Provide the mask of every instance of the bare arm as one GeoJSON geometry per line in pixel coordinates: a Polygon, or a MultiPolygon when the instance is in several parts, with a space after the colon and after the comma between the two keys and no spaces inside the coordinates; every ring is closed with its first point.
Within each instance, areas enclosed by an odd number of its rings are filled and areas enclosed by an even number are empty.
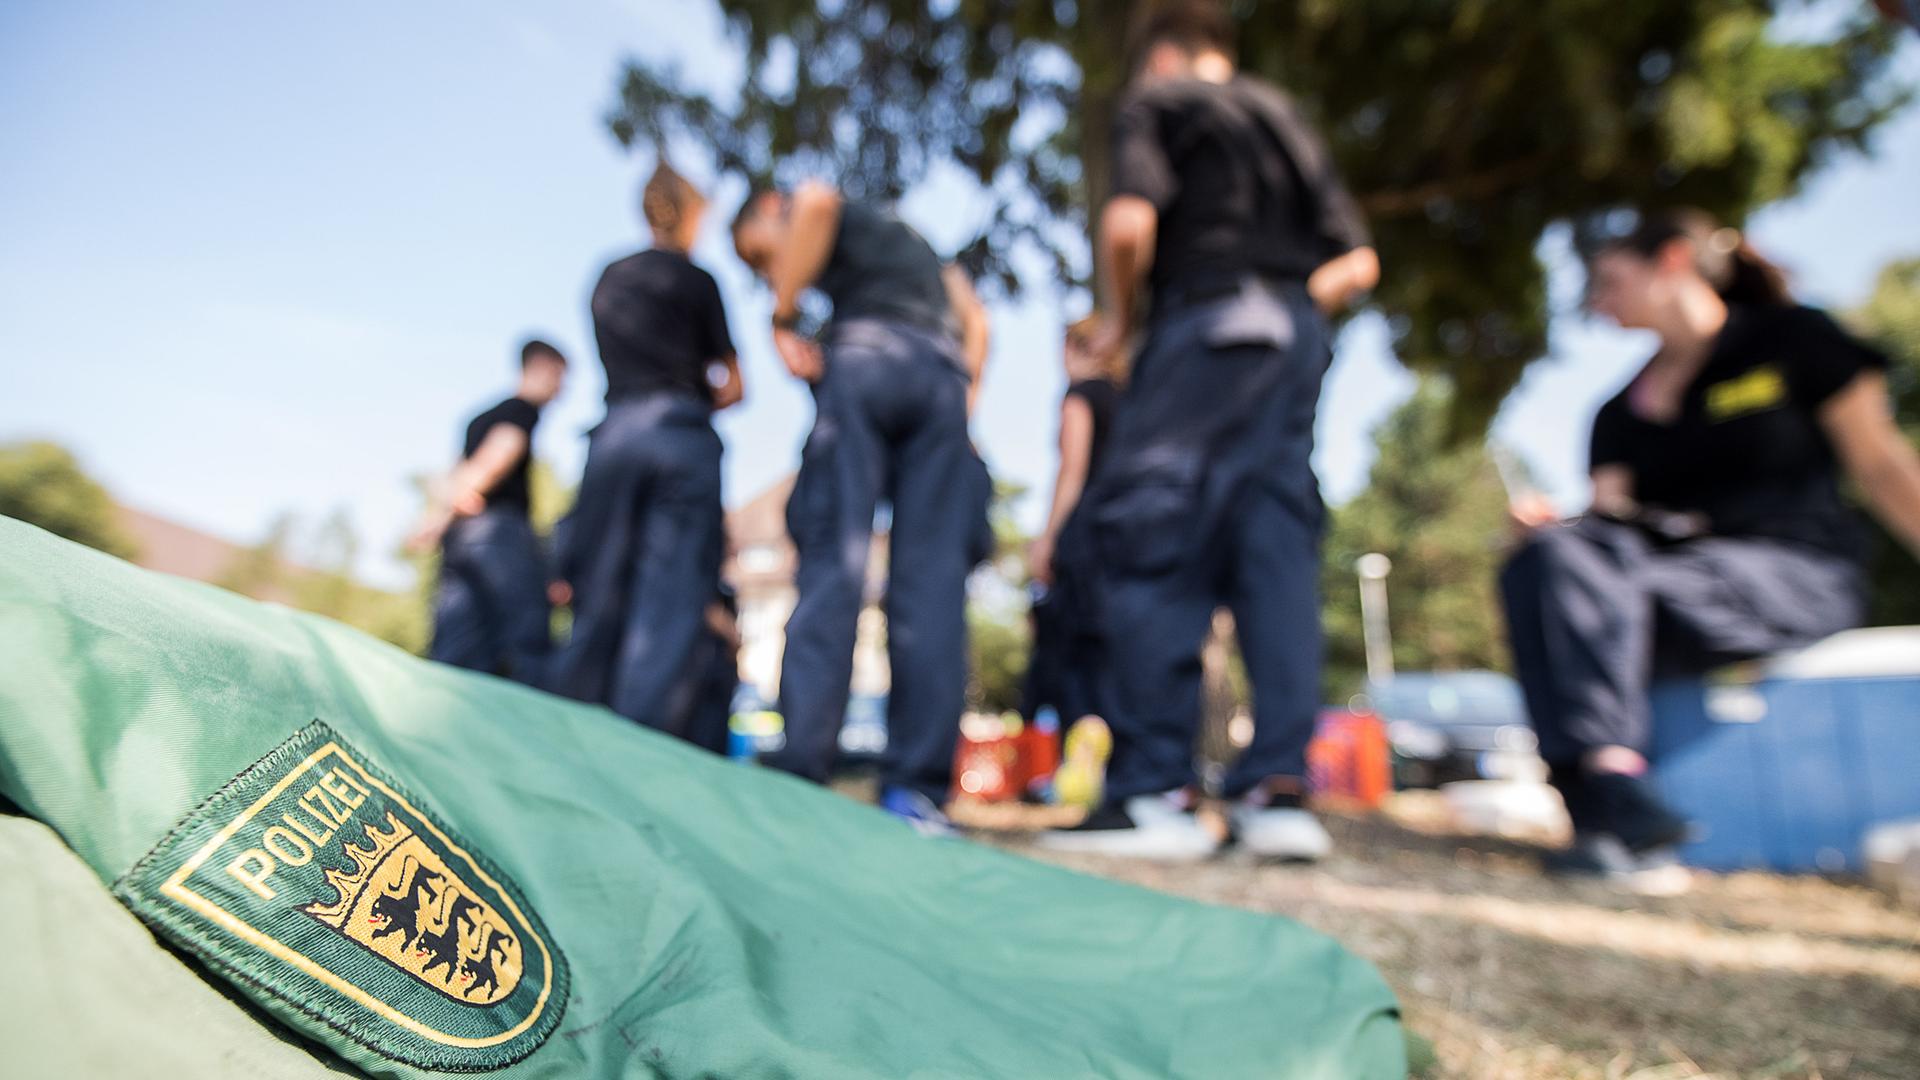
{"type": "Polygon", "coordinates": [[[1355,298],[1373,289],[1379,283],[1380,265],[1376,251],[1371,247],[1358,247],[1324,263],[1310,275],[1307,284],[1308,292],[1322,311],[1332,314],[1346,309],[1355,298]]]}
{"type": "Polygon", "coordinates": [[[1070,396],[1063,400],[1059,438],[1059,464],[1049,517],[1045,530],[1046,535],[1057,537],[1082,496],[1089,471],[1094,423],[1092,409],[1086,401],[1076,396],[1070,396]]]}
{"type": "Polygon", "coordinates": [[[448,487],[448,503],[456,514],[473,514],[484,508],[486,498],[527,453],[529,445],[527,431],[510,423],[497,423],[491,427],[478,448],[453,471],[448,487]]]}
{"type": "Polygon", "coordinates": [[[942,276],[950,305],[959,324],[963,357],[970,380],[967,406],[970,415],[977,403],[990,346],[990,325],[985,308],[979,299],[966,272],[957,265],[949,264],[943,269],[942,276]]]}
{"type": "Polygon", "coordinates": [[[1920,455],[1895,424],[1884,374],[1878,371],[1864,371],[1820,406],[1818,417],[1844,467],[1858,486],[1876,515],[1916,558],[1920,558],[1920,455]]]}
{"type": "Polygon", "coordinates": [[[436,547],[455,518],[477,514],[485,509],[486,497],[513,468],[528,449],[528,434],[517,426],[502,423],[493,426],[474,453],[455,468],[440,487],[437,501],[426,509],[406,544],[414,552],[424,552],[436,547]]]}
{"type": "Polygon", "coordinates": [[[1096,261],[1099,286],[1106,300],[1103,307],[1110,315],[1109,332],[1123,336],[1133,325],[1138,313],[1136,306],[1140,284],[1151,264],[1156,240],[1159,213],[1151,202],[1138,196],[1122,195],[1109,200],[1101,215],[1096,261]]]}
{"type": "Polygon", "coordinates": [[[840,193],[830,185],[811,180],[797,188],[791,197],[789,231],[786,242],[774,256],[768,275],[774,294],[773,316],[777,323],[798,316],[799,295],[819,277],[832,253],[843,203],[840,193]]]}
{"type": "Polygon", "coordinates": [[[1047,525],[1029,548],[1029,569],[1034,578],[1044,584],[1051,584],[1053,554],[1058,537],[1083,494],[1089,472],[1094,420],[1092,410],[1086,401],[1076,396],[1069,396],[1063,401],[1059,437],[1059,463],[1047,525]]]}

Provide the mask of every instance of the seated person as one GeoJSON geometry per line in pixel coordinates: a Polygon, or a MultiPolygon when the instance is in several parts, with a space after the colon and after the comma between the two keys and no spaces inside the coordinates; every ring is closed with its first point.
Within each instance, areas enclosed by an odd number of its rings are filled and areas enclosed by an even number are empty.
{"type": "Polygon", "coordinates": [[[1859,523],[1839,492],[1843,469],[1895,536],[1920,554],[1920,458],[1892,420],[1883,355],[1846,334],[1827,315],[1791,302],[1779,271],[1750,250],[1739,234],[1696,211],[1647,214],[1633,232],[1604,246],[1590,261],[1590,307],[1624,327],[1653,330],[1661,347],[1624,390],[1600,408],[1591,437],[1592,507],[1568,523],[1537,498],[1520,500],[1513,515],[1529,533],[1501,576],[1515,664],[1541,750],[1574,824],[1575,847],[1552,867],[1567,872],[1630,876],[1667,860],[1688,829],[1644,780],[1650,723],[1649,682],[1656,671],[1693,671],[1803,645],[1861,623],[1866,605],[1859,523]]]}

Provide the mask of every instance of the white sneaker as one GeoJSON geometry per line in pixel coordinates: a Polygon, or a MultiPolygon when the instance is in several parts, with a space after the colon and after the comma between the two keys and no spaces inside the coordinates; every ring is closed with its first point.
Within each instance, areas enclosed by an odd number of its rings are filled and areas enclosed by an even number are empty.
{"type": "Polygon", "coordinates": [[[1331,836],[1309,810],[1296,806],[1260,806],[1240,801],[1230,811],[1232,823],[1240,846],[1250,853],[1262,857],[1305,862],[1318,861],[1332,852],[1331,836]]]}
{"type": "Polygon", "coordinates": [[[1167,862],[1199,862],[1217,851],[1218,841],[1179,801],[1168,795],[1146,795],[1127,799],[1121,804],[1105,804],[1094,810],[1082,824],[1071,829],[1043,832],[1036,840],[1038,847],[1055,851],[1128,857],[1167,862]]]}

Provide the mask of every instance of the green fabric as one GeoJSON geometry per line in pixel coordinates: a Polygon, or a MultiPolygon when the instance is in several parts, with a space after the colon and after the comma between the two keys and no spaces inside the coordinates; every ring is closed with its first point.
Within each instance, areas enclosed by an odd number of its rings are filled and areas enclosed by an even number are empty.
{"type": "Polygon", "coordinates": [[[331,1056],[257,1016],[154,941],[143,925],[115,900],[90,869],[45,826],[30,819],[0,814],[0,951],[6,956],[7,974],[0,987],[0,1074],[19,1077],[140,1077],[144,1080],[241,1076],[263,1080],[322,1080],[351,1072],[331,1056]]]}
{"type": "MultiPolygon", "coordinates": [[[[727,763],[583,705],[421,661],[338,624],[137,569],[4,518],[0,522],[0,793],[55,829],[103,882],[117,882],[214,795],[317,719],[420,802],[422,810],[512,881],[572,973],[559,1029],[530,1055],[495,1075],[721,1077],[1401,1077],[1406,1063],[1394,999],[1375,971],[1325,938],[1284,919],[1216,908],[1059,870],[961,841],[927,841],[880,813],[788,777],[727,763]]],[[[384,1075],[422,1075],[305,1014],[279,1007],[242,979],[239,992],[357,1066],[384,1075]]],[[[72,978],[99,978],[98,966],[75,965],[72,978]]],[[[97,1030],[127,1033],[108,1015],[97,1030]]]]}

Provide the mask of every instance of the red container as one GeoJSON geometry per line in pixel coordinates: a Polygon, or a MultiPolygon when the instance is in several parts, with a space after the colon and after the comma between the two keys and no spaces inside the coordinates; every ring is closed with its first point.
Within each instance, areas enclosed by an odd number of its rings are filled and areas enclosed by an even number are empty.
{"type": "Polygon", "coordinates": [[[991,734],[969,733],[964,726],[957,746],[954,768],[953,797],[989,802],[1016,801],[1036,783],[1052,775],[1058,764],[1058,750],[1055,737],[1027,724],[1011,735],[1002,730],[991,734]]]}
{"type": "Polygon", "coordinates": [[[1381,808],[1392,789],[1391,751],[1384,723],[1376,714],[1332,709],[1322,712],[1307,751],[1309,791],[1316,801],[1329,805],[1371,809],[1381,808]]]}

